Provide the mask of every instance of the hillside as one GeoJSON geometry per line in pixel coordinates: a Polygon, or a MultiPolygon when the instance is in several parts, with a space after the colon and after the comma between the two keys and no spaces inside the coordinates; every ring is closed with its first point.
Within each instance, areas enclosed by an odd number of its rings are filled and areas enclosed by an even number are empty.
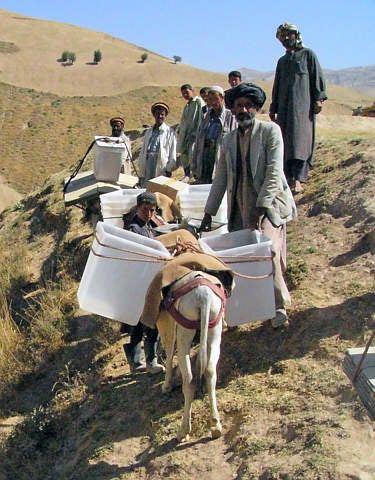
{"type": "Polygon", "coordinates": [[[27,17],[0,9],[1,32],[0,37],[0,81],[20,87],[25,87],[62,96],[101,96],[114,95],[147,86],[179,86],[185,83],[196,85],[225,83],[226,79],[224,75],[198,69],[183,63],[174,64],[173,60],[159,55],[151,51],[103,33],[66,24],[27,17]],[[76,58],[74,65],[66,66],[59,60],[64,50],[75,52],[76,58]],[[97,65],[92,65],[94,51],[99,49],[102,54],[102,61],[97,65]],[[145,52],[149,55],[145,63],[139,63],[140,57],[145,52]]]}
{"type": "Polygon", "coordinates": [[[299,218],[289,226],[289,266],[287,277],[293,298],[290,329],[275,333],[267,322],[245,325],[236,330],[224,332],[218,375],[218,403],[225,433],[221,439],[210,442],[206,435],[207,399],[196,399],[193,409],[193,434],[190,442],[178,446],[174,440],[182,412],[182,392],[178,389],[166,398],[160,395],[161,377],[132,377],[122,352],[122,345],[126,339],[120,337],[118,323],[78,310],[76,293],[92,240],[92,230],[77,208],[64,209],[60,183],[67,173],[63,171],[49,178],[40,189],[28,195],[14,207],[3,212],[0,230],[3,322],[0,327],[0,338],[4,343],[4,326],[14,321],[16,328],[5,330],[8,335],[12,332],[11,355],[2,349],[0,399],[0,480],[16,480],[195,479],[203,476],[210,480],[248,479],[269,480],[348,480],[373,478],[375,461],[373,448],[374,426],[340,366],[347,347],[363,346],[370,331],[375,328],[373,279],[375,240],[375,218],[374,123],[367,119],[342,116],[346,121],[341,124],[321,121],[316,156],[316,168],[303,196],[298,199],[299,218]]]}
{"type": "MultiPolygon", "coordinates": [[[[109,134],[111,130],[108,121],[114,115],[120,114],[126,117],[126,131],[142,131],[142,125],[152,123],[150,107],[155,101],[162,100],[168,102],[171,110],[167,122],[175,126],[179,121],[184,104],[178,87],[144,87],[129,92],[111,96],[98,97],[88,96],[63,97],[26,88],[20,88],[0,82],[0,127],[1,173],[15,190],[24,194],[41,187],[48,176],[76,164],[83,156],[95,135],[109,134]]],[[[328,92],[330,100],[324,104],[324,112],[320,117],[333,124],[345,123],[355,106],[365,102],[366,97],[349,88],[330,86],[328,92]]],[[[266,92],[269,99],[271,88],[271,83],[259,82],[266,92]]],[[[361,119],[357,116],[353,125],[361,125],[361,119]]],[[[268,111],[268,99],[263,111],[268,111]]],[[[92,157],[87,159],[88,166],[92,161],[92,157]]]]}

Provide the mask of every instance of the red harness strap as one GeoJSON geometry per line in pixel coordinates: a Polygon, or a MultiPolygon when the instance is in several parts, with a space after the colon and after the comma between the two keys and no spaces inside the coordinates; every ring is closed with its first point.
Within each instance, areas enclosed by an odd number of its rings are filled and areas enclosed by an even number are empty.
{"type": "Polygon", "coordinates": [[[221,306],[219,314],[214,319],[209,322],[209,328],[216,326],[220,319],[225,308],[226,300],[225,292],[223,286],[219,286],[204,277],[196,277],[180,287],[173,291],[168,292],[163,302],[164,308],[171,314],[178,324],[188,329],[193,329],[195,330],[200,329],[200,320],[189,320],[178,312],[174,305],[177,299],[178,299],[198,286],[205,285],[209,287],[221,300],[221,306]]]}

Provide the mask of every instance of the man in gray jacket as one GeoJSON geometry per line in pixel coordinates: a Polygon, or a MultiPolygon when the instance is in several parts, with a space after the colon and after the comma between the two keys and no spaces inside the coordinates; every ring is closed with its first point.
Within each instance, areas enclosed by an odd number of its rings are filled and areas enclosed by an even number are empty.
{"type": "Polygon", "coordinates": [[[234,231],[248,228],[261,230],[272,241],[276,316],[271,322],[274,329],[288,324],[286,307],[292,302],[283,276],[286,266],[286,222],[296,217],[296,209],[292,194],[288,186],[283,170],[283,141],[280,128],[276,123],[260,121],[255,118],[256,112],[261,109],[267,97],[261,88],[251,83],[241,83],[226,92],[226,102],[235,114],[238,128],[227,134],[223,141],[222,149],[215,176],[205,208],[205,213],[200,229],[205,230],[210,228],[211,219],[217,212],[225,192],[227,190],[228,208],[228,231],[234,231]]]}
{"type": "Polygon", "coordinates": [[[222,87],[214,85],[208,88],[208,102],[210,106],[207,113],[203,119],[198,130],[191,166],[191,172],[198,184],[211,184],[214,177],[217,161],[220,155],[222,140],[225,135],[237,126],[235,118],[230,111],[224,106],[224,91],[222,87]]]}

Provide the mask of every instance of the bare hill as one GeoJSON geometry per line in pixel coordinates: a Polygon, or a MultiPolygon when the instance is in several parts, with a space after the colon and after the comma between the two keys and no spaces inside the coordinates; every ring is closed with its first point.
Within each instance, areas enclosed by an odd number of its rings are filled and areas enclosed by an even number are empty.
{"type": "Polygon", "coordinates": [[[194,85],[213,84],[225,84],[226,78],[221,74],[198,69],[183,63],[175,64],[172,60],[146,49],[103,33],[66,24],[27,17],[0,9],[1,32],[0,37],[0,81],[20,87],[31,88],[60,95],[91,96],[114,95],[150,85],[161,86],[177,86],[187,82],[194,85]],[[59,60],[64,50],[75,52],[76,58],[74,65],[66,66],[59,60]],[[92,64],[94,51],[100,49],[103,59],[97,66],[92,64]],[[138,62],[145,51],[149,56],[143,64],[138,62]]]}

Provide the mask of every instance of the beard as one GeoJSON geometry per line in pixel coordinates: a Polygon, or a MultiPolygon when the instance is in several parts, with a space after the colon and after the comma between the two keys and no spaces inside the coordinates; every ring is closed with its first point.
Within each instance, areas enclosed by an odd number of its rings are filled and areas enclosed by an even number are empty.
{"type": "Polygon", "coordinates": [[[254,120],[255,116],[255,112],[242,112],[238,114],[237,113],[236,118],[237,122],[240,128],[246,128],[250,127],[254,120]]]}
{"type": "Polygon", "coordinates": [[[295,48],[297,44],[297,41],[294,37],[294,39],[288,39],[290,38],[283,40],[283,46],[287,49],[291,49],[295,48]]]}

